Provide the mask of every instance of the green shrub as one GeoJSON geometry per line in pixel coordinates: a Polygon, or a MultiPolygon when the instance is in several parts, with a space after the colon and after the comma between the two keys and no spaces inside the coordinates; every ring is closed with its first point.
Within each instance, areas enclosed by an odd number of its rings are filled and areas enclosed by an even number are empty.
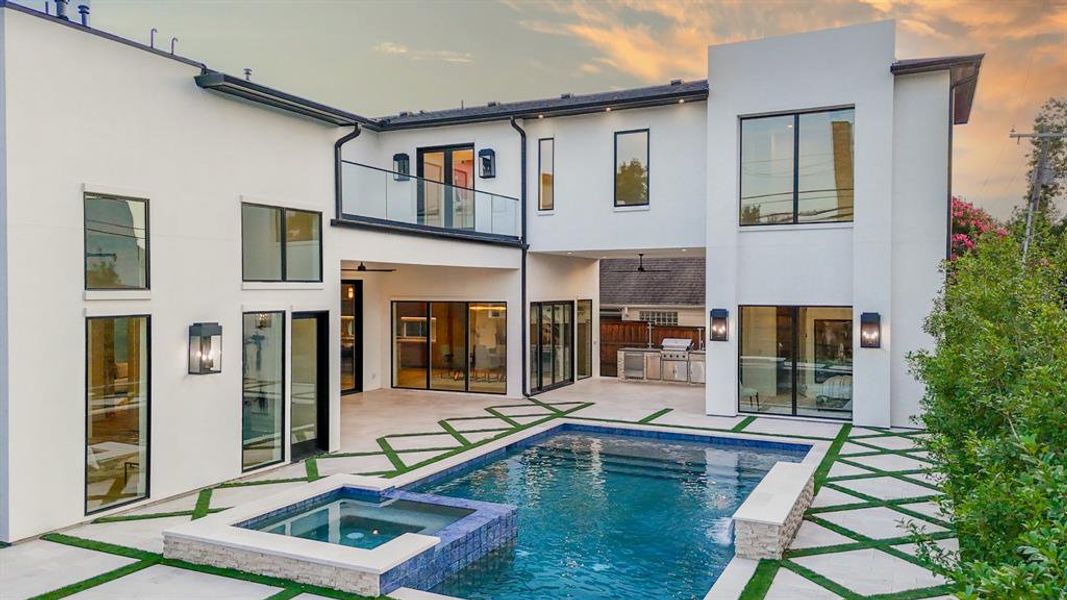
{"type": "Polygon", "coordinates": [[[930,554],[947,570],[964,598],[1067,598],[1067,314],[1063,282],[1067,267],[1064,239],[1049,236],[1036,243],[1026,269],[1021,266],[1021,251],[1016,238],[987,235],[981,238],[976,250],[953,261],[948,283],[927,322],[927,330],[936,339],[936,349],[911,355],[913,371],[926,383],[923,423],[932,434],[927,443],[931,458],[944,475],[945,504],[952,512],[961,547],[958,555],[930,554]]]}

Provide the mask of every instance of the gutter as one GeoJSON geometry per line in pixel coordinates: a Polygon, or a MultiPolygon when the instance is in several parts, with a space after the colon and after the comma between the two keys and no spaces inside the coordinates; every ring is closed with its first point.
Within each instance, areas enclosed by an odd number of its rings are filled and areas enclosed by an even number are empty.
{"type": "Polygon", "coordinates": [[[356,122],[352,132],[343,136],[336,141],[334,145],[334,171],[335,183],[334,187],[335,197],[335,216],[339,221],[342,217],[342,188],[341,171],[342,167],[341,156],[341,149],[343,145],[359,136],[362,132],[360,124],[356,122]]]}
{"type": "Polygon", "coordinates": [[[528,246],[527,239],[527,138],[525,130],[518,125],[515,117],[509,118],[510,126],[519,133],[521,146],[520,151],[520,160],[521,166],[520,179],[521,191],[520,195],[521,225],[521,261],[520,265],[521,297],[521,306],[520,313],[522,320],[520,324],[521,334],[521,351],[522,361],[521,392],[524,397],[529,397],[528,364],[528,332],[527,271],[528,246]]]}

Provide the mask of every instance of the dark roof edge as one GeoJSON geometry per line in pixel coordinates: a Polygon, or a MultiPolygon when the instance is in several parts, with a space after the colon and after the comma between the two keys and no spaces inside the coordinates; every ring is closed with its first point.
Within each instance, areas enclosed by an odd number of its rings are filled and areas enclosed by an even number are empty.
{"type": "Polygon", "coordinates": [[[0,0],[0,8],[6,8],[60,25],[125,45],[145,51],[160,57],[176,61],[203,70],[208,70],[205,64],[183,56],[167,52],[105,31],[84,26],[74,20],[65,20],[49,14],[44,13],[34,9],[5,0],[0,0]]]}
{"type": "MultiPolygon", "coordinates": [[[[479,113],[425,118],[409,122],[390,122],[395,116],[377,120],[384,131],[411,129],[516,119],[571,116],[601,112],[608,108],[619,110],[665,106],[675,104],[680,100],[688,101],[706,101],[708,97],[708,87],[698,90],[689,89],[671,90],[651,95],[625,99],[600,99],[598,94],[591,94],[594,98],[587,102],[572,102],[558,106],[551,106],[555,99],[544,100],[545,104],[533,107],[528,105],[539,101],[519,101],[512,104],[521,105],[510,109],[507,103],[499,104],[499,109],[489,113],[479,113]]],[[[581,99],[577,95],[574,99],[581,99]]]]}
{"type": "Polygon", "coordinates": [[[194,78],[197,85],[204,89],[209,89],[282,110],[294,113],[338,126],[352,126],[358,124],[373,130],[379,129],[377,122],[362,116],[335,108],[301,97],[286,93],[276,89],[217,71],[207,71],[194,78]]]}
{"type": "Polygon", "coordinates": [[[950,56],[899,60],[892,64],[890,70],[895,75],[907,75],[945,70],[949,70],[953,112],[952,116],[953,124],[964,124],[968,122],[976,90],[978,78],[984,54],[950,56]]]}

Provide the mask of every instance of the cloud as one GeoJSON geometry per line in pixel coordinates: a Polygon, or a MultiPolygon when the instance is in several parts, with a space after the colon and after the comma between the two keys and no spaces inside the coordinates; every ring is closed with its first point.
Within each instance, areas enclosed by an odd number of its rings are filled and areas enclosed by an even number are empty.
{"type": "Polygon", "coordinates": [[[412,50],[403,44],[386,41],[377,44],[371,49],[378,53],[397,56],[401,56],[413,61],[435,61],[458,64],[473,63],[473,58],[470,53],[447,50],[412,50]]]}
{"type": "Polygon", "coordinates": [[[577,57],[576,75],[611,81],[611,75],[645,83],[663,82],[673,78],[706,78],[706,49],[709,45],[894,18],[898,24],[898,54],[901,58],[982,52],[986,54],[970,124],[956,128],[956,163],[954,167],[954,188],[999,216],[1005,216],[1024,194],[1026,149],[1010,143],[1006,135],[1011,128],[1028,129],[1040,104],[1050,97],[1067,95],[1067,1],[1017,0],[1001,2],[965,0],[827,0],[818,2],[780,1],[745,2],[741,1],[606,0],[594,3],[577,0],[550,0],[534,3],[510,2],[525,30],[568,38],[587,48],[590,56],[577,57]]]}

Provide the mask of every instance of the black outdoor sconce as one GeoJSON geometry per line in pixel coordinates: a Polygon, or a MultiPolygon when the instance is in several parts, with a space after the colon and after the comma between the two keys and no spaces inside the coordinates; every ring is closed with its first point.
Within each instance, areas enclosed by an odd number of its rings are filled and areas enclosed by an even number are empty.
{"type": "Polygon", "coordinates": [[[404,153],[398,153],[393,155],[393,163],[394,179],[397,181],[408,181],[410,174],[410,158],[408,154],[404,153]]]}
{"type": "Polygon", "coordinates": [[[189,374],[208,374],[221,372],[222,327],[217,323],[195,323],[189,327],[189,374]]]}
{"type": "Polygon", "coordinates": [[[480,169],[480,177],[484,179],[495,178],[496,174],[495,167],[495,151],[491,149],[483,149],[478,152],[480,169]]]}
{"type": "Polygon", "coordinates": [[[866,348],[880,348],[881,344],[881,336],[880,313],[867,312],[860,315],[860,337],[861,347],[866,348]]]}
{"type": "Polygon", "coordinates": [[[729,313],[727,309],[712,309],[710,312],[710,327],[709,332],[711,341],[728,341],[728,321],[729,313]]]}

